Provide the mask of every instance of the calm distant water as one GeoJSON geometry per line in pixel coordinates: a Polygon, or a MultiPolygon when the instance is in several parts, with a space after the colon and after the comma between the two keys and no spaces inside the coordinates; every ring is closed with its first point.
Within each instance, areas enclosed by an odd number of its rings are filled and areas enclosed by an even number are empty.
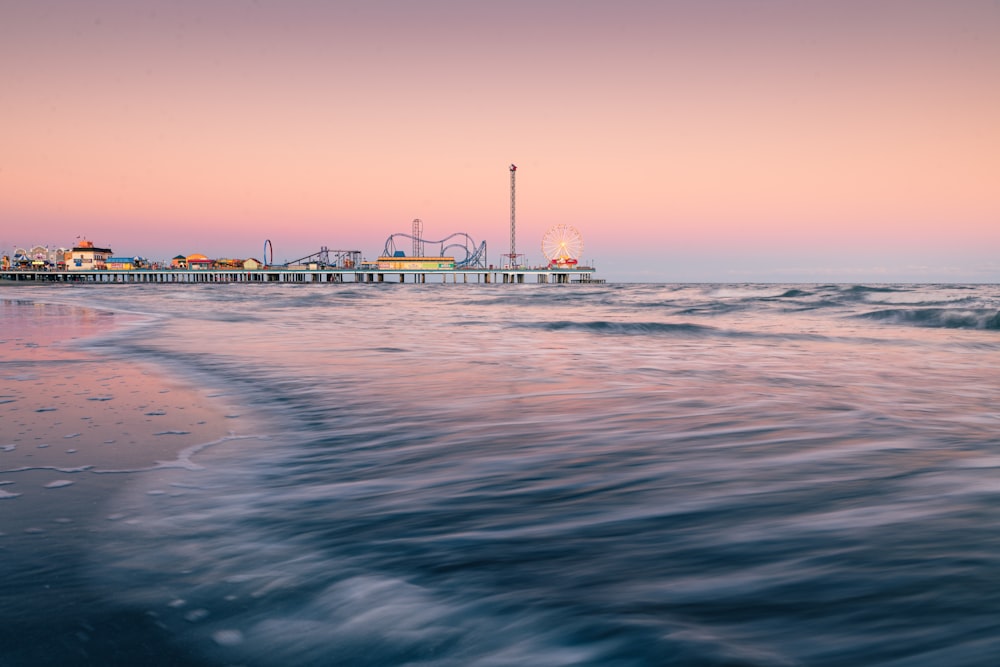
{"type": "Polygon", "coordinates": [[[151,363],[241,408],[246,438],[209,447],[194,459],[203,468],[122,475],[112,522],[96,507],[93,530],[62,546],[65,606],[33,598],[29,581],[2,582],[25,591],[22,601],[1,610],[0,664],[318,665],[923,666],[1000,665],[1000,286],[676,285],[367,285],[247,285],[0,288],[0,297],[92,306],[142,315],[130,325],[80,343],[94,353],[151,363]]]}

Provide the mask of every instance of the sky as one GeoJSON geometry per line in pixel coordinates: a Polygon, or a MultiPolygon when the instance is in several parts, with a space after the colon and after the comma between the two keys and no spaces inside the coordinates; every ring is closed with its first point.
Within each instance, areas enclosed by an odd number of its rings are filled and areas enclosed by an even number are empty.
{"type": "Polygon", "coordinates": [[[329,248],[357,250],[373,260],[391,234],[408,233],[417,217],[431,242],[460,231],[487,243],[490,264],[510,252],[510,163],[517,164],[516,250],[529,264],[542,263],[541,237],[555,224],[573,225],[585,240],[581,261],[597,266],[597,277],[624,282],[1000,282],[1000,0],[508,0],[504,2],[385,0],[0,0],[0,250],[37,245],[72,246],[80,236],[123,255],[168,259],[178,254],[261,258],[268,239],[277,263],[329,248]]]}

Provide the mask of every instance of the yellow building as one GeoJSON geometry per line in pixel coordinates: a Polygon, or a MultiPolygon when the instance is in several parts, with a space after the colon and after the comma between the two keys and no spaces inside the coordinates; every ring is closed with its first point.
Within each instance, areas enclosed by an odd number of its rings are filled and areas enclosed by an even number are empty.
{"type": "Polygon", "coordinates": [[[378,270],[437,270],[448,269],[453,270],[455,267],[455,261],[454,257],[416,257],[394,256],[392,257],[384,256],[378,258],[378,270]]]}
{"type": "Polygon", "coordinates": [[[148,268],[147,263],[142,258],[136,257],[111,257],[106,260],[106,268],[109,270],[134,270],[142,268],[148,268]]]}

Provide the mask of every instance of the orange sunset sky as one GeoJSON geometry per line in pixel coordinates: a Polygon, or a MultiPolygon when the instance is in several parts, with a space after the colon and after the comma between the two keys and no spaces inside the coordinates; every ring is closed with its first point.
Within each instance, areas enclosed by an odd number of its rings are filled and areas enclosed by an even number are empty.
{"type": "Polygon", "coordinates": [[[259,257],[268,238],[280,263],[327,247],[377,256],[390,233],[409,232],[413,217],[422,219],[428,240],[460,231],[487,242],[490,264],[509,250],[509,163],[517,163],[517,249],[531,263],[541,262],[540,237],[552,224],[572,223],[585,237],[583,257],[610,281],[1000,282],[1000,2],[993,0],[707,0],[525,1],[117,0],[0,2],[0,248],[72,245],[80,235],[121,254],[160,259],[198,252],[217,257],[259,257]]]}

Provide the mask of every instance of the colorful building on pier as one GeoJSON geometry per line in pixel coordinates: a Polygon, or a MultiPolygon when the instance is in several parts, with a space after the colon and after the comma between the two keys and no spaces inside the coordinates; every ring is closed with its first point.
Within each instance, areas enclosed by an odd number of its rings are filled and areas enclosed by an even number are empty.
{"type": "Polygon", "coordinates": [[[145,268],[149,268],[149,262],[140,257],[111,257],[106,260],[106,270],[132,270],[145,268]]]}
{"type": "Polygon", "coordinates": [[[378,258],[377,265],[378,269],[383,270],[430,270],[455,269],[455,257],[408,257],[399,255],[397,256],[383,256],[378,258]]]}
{"type": "Polygon", "coordinates": [[[107,260],[112,257],[113,253],[111,249],[95,247],[93,243],[83,239],[79,244],[72,249],[70,253],[70,259],[67,265],[67,269],[71,271],[78,271],[101,270],[106,268],[107,260]]]}

